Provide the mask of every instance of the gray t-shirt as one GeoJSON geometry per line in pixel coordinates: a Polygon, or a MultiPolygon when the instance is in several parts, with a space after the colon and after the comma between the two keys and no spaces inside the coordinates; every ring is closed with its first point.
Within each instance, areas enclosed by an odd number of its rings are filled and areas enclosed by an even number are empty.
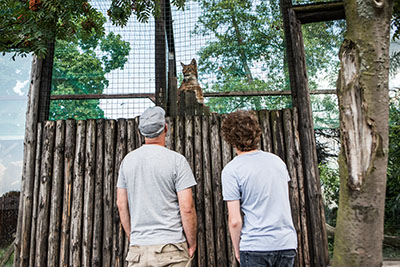
{"type": "Polygon", "coordinates": [[[297,235],[292,221],[288,190],[288,182],[290,178],[285,163],[277,156],[268,152],[258,151],[253,153],[239,155],[226,165],[222,172],[222,181],[223,197],[225,201],[240,200],[241,210],[244,214],[243,226],[241,232],[240,251],[269,251],[291,249],[297,249],[297,235]]]}
{"type": "Polygon", "coordinates": [[[130,245],[154,245],[170,243],[179,243],[185,241],[181,220],[180,211],[178,203],[177,192],[196,185],[196,182],[191,169],[185,157],[180,154],[158,145],[143,145],[143,146],[129,153],[121,163],[117,188],[127,188],[129,209],[131,221],[130,245]]]}

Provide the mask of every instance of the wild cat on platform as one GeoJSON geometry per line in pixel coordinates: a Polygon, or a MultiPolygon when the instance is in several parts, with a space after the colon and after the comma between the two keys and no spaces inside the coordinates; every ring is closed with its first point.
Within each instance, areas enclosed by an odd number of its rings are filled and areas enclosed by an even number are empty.
{"type": "Polygon", "coordinates": [[[186,65],[181,62],[183,76],[184,76],[183,80],[179,88],[179,90],[186,91],[193,91],[195,92],[197,101],[201,104],[204,104],[204,99],[202,90],[198,81],[198,78],[197,63],[195,59],[192,59],[191,63],[187,65],[186,65]]]}

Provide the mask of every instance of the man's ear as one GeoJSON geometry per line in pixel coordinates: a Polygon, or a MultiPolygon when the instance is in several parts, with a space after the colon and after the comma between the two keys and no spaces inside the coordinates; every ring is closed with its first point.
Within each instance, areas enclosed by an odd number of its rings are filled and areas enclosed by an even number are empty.
{"type": "Polygon", "coordinates": [[[164,129],[165,133],[169,132],[168,131],[168,126],[166,122],[164,129]]]}

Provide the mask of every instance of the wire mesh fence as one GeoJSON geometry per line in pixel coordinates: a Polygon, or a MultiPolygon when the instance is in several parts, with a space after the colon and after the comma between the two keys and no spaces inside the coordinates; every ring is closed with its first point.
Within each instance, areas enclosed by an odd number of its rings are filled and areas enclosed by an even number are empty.
{"type": "MultiPolygon", "coordinates": [[[[149,19],[147,23],[138,22],[134,15],[123,28],[112,25],[108,19],[107,12],[111,4],[111,0],[98,0],[90,2],[107,20],[105,24],[105,36],[100,38],[93,45],[93,41],[78,40],[75,44],[56,42],[52,84],[52,100],[50,104],[50,119],[73,117],[77,119],[96,118],[130,118],[141,114],[144,109],[153,105],[160,105],[168,110],[180,99],[171,97],[171,92],[179,95],[180,89],[190,77],[196,77],[205,99],[204,105],[209,107],[211,112],[225,113],[238,109],[278,109],[292,107],[290,95],[268,96],[254,95],[250,92],[262,92],[290,90],[287,64],[285,60],[285,45],[282,18],[278,1],[262,1],[258,0],[236,1],[223,0],[210,2],[205,0],[187,1],[184,10],[178,10],[165,1],[161,17],[149,19]],[[247,92],[248,95],[217,97],[210,95],[216,93],[235,92],[247,92]],[[88,99],[55,99],[60,95],[86,95],[88,99]],[[196,65],[186,77],[182,72],[184,65],[188,66],[192,63],[196,65]],[[104,95],[111,95],[115,97],[105,99],[104,95]]],[[[303,26],[308,71],[311,89],[332,89],[332,73],[337,72],[337,63],[332,64],[332,59],[337,53],[341,34],[339,30],[341,25],[337,23],[322,23],[303,26]]],[[[324,97],[315,97],[316,101],[323,101],[324,97]]]]}

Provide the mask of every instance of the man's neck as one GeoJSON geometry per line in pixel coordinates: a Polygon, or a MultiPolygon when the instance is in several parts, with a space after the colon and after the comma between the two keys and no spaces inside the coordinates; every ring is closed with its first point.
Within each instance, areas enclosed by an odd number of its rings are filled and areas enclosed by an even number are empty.
{"type": "Polygon", "coordinates": [[[165,147],[165,138],[159,137],[155,137],[157,138],[145,138],[145,144],[152,145],[157,145],[165,147]]]}
{"type": "Polygon", "coordinates": [[[236,154],[238,155],[242,155],[256,152],[259,150],[257,149],[256,149],[248,151],[242,151],[238,149],[234,149],[236,150],[236,154]]]}

